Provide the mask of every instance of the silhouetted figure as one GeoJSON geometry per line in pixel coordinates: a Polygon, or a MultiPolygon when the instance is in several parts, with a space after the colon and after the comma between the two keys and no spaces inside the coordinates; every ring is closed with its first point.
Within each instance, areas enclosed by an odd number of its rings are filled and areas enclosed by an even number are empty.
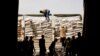
{"type": "Polygon", "coordinates": [[[57,39],[55,39],[51,44],[49,47],[49,56],[53,56],[55,52],[55,45],[57,41],[57,39]]]}
{"type": "Polygon", "coordinates": [[[80,56],[81,52],[81,45],[83,45],[82,42],[82,37],[80,32],[78,32],[77,36],[78,34],[78,36],[76,40],[76,44],[77,48],[76,46],[77,51],[77,55],[80,56]]]}
{"type": "Polygon", "coordinates": [[[17,55],[20,56],[24,56],[24,52],[23,43],[22,41],[19,41],[17,47],[17,53],[18,51],[17,55]]]}
{"type": "Polygon", "coordinates": [[[24,45],[23,49],[24,47],[24,56],[29,56],[28,52],[29,50],[28,46],[29,48],[28,36],[26,36],[23,43],[24,45]]]}
{"type": "Polygon", "coordinates": [[[71,56],[71,38],[69,36],[66,40],[66,52],[65,56],[71,56]]]}
{"type": "Polygon", "coordinates": [[[33,38],[31,35],[29,42],[29,51],[28,52],[29,56],[33,56],[33,51],[35,51],[33,38]]]}
{"type": "Polygon", "coordinates": [[[60,29],[60,34],[62,46],[65,47],[65,44],[66,34],[64,26],[63,25],[60,29]]]}
{"type": "Polygon", "coordinates": [[[71,45],[72,56],[75,56],[76,54],[76,50],[77,52],[76,47],[76,41],[75,36],[72,36],[71,45]]]}
{"type": "Polygon", "coordinates": [[[45,44],[45,42],[44,35],[40,36],[42,37],[39,41],[40,52],[40,56],[45,56],[46,49],[45,44]]]}
{"type": "Polygon", "coordinates": [[[49,17],[50,13],[50,10],[46,9],[45,10],[41,10],[40,13],[43,13],[46,18],[46,19],[49,23],[50,19],[49,17]]]}
{"type": "Polygon", "coordinates": [[[44,16],[45,15],[47,21],[49,22],[50,20],[49,16],[50,14],[50,10],[45,10],[44,16]]]}

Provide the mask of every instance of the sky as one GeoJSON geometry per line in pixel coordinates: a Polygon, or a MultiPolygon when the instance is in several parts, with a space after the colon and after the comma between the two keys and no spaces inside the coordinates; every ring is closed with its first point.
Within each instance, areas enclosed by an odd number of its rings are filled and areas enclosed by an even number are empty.
{"type": "Polygon", "coordinates": [[[83,11],[84,7],[83,9],[83,0],[19,0],[19,9],[18,7],[19,11],[18,9],[19,12],[17,13],[22,14],[39,14],[39,11],[45,9],[49,9],[51,12],[51,14],[61,14],[59,13],[64,14],[81,14],[83,18],[84,9],[83,11]]]}

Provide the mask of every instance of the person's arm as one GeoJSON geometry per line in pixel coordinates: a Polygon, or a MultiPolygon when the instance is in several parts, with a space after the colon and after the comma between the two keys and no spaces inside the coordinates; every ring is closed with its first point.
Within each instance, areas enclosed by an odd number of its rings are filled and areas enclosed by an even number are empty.
{"type": "Polygon", "coordinates": [[[40,38],[39,40],[39,48],[40,46],[40,38]]]}
{"type": "Polygon", "coordinates": [[[34,42],[34,40],[32,44],[33,44],[33,49],[35,52],[34,42]]]}
{"type": "Polygon", "coordinates": [[[33,48],[34,52],[36,52],[35,47],[33,48]]]}

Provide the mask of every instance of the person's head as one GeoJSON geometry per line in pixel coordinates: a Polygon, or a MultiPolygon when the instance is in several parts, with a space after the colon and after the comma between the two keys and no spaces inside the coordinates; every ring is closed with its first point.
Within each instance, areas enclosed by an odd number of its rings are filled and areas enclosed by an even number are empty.
{"type": "Polygon", "coordinates": [[[44,35],[41,35],[42,39],[44,39],[44,35]]]}
{"type": "Polygon", "coordinates": [[[23,39],[28,40],[28,36],[27,36],[23,39]]]}
{"type": "Polygon", "coordinates": [[[72,36],[73,41],[75,38],[75,36],[72,36]]]}
{"type": "Polygon", "coordinates": [[[71,40],[70,36],[69,38],[68,36],[67,40],[71,40]]]}
{"type": "Polygon", "coordinates": [[[28,37],[27,35],[25,39],[28,39],[28,37]]]}
{"type": "Polygon", "coordinates": [[[81,32],[78,32],[78,36],[81,36],[81,32]]]}
{"type": "Polygon", "coordinates": [[[31,36],[30,39],[31,40],[34,38],[31,36]]]}

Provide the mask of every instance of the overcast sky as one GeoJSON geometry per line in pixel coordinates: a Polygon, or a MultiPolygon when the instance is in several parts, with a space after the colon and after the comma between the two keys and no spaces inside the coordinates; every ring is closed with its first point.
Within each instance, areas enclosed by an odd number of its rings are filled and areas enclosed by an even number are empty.
{"type": "Polygon", "coordinates": [[[52,14],[62,13],[63,14],[79,14],[83,15],[84,10],[83,9],[83,0],[19,0],[19,14],[36,14],[40,12],[38,11],[45,9],[49,9],[50,10],[52,14]]]}

